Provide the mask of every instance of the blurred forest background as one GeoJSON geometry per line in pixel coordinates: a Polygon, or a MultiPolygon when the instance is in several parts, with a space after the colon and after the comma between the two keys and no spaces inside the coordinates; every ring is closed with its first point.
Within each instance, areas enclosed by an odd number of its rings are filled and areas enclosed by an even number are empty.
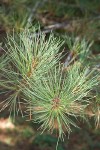
{"type": "MultiPolygon", "coordinates": [[[[0,42],[1,46],[4,46],[5,42],[6,33],[12,33],[14,30],[18,32],[23,29],[28,24],[34,25],[39,24],[41,29],[44,33],[48,34],[52,31],[57,35],[61,36],[61,38],[64,38],[64,35],[69,35],[82,38],[86,37],[85,38],[90,41],[93,41],[93,44],[91,48],[91,52],[94,57],[94,63],[100,65],[100,0],[0,0],[0,42]],[[98,57],[99,59],[95,59],[98,57]]],[[[36,126],[26,120],[20,116],[19,116],[12,122],[8,115],[6,111],[0,113],[0,150],[55,150],[56,145],[57,141],[57,137],[50,135],[46,133],[42,135],[40,135],[39,131],[36,131],[36,126]]],[[[79,123],[79,129],[73,129],[73,131],[69,137],[70,138],[66,137],[64,142],[59,142],[58,150],[100,150],[100,129],[96,130],[94,125],[91,120],[90,124],[85,123],[81,121],[79,123]]],[[[0,54],[1,56],[4,50],[0,49],[0,54]]]]}

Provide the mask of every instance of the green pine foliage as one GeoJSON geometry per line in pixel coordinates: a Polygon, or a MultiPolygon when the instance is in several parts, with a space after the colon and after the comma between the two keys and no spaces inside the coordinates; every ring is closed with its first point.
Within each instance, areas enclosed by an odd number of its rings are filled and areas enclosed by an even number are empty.
{"type": "Polygon", "coordinates": [[[80,116],[81,118],[84,114],[84,110],[86,107],[90,102],[90,93],[94,86],[98,85],[97,78],[98,74],[97,76],[89,77],[91,76],[91,72],[90,71],[87,75],[87,68],[81,69],[81,64],[76,62],[66,70],[64,70],[64,67],[59,66],[50,70],[45,78],[41,79],[36,82],[31,83],[31,89],[27,88],[25,92],[26,92],[26,98],[28,94],[29,96],[30,102],[30,106],[28,106],[28,110],[26,111],[31,111],[31,115],[35,117],[32,119],[41,124],[40,128],[44,131],[48,130],[52,132],[54,131],[54,129],[58,130],[58,134],[60,138],[63,138],[63,135],[66,130],[69,134],[71,131],[71,125],[77,127],[76,123],[73,121],[73,117],[75,119],[80,116]]]}
{"type": "Polygon", "coordinates": [[[56,132],[59,138],[63,139],[63,135],[65,135],[67,131],[69,135],[71,131],[71,126],[78,127],[77,120],[80,118],[86,119],[84,118],[89,114],[87,109],[91,104],[95,104],[95,108],[92,107],[94,111],[91,116],[96,117],[96,126],[99,126],[100,119],[100,113],[99,102],[97,101],[98,97],[96,95],[98,94],[97,90],[99,85],[99,72],[95,73],[97,69],[92,69],[89,64],[85,66],[84,63],[87,59],[87,56],[89,53],[90,44],[84,40],[80,40],[76,39],[71,41],[70,37],[66,39],[68,45],[71,53],[73,52],[73,55],[70,56],[70,62],[68,62],[66,66],[59,60],[63,57],[61,52],[59,55],[60,49],[64,43],[60,38],[56,37],[51,33],[49,37],[46,37],[39,29],[37,33],[35,27],[33,27],[33,30],[25,29],[18,34],[14,34],[7,37],[6,48],[6,52],[4,56],[0,57],[0,93],[5,92],[6,97],[2,103],[1,101],[2,106],[1,111],[8,107],[11,114],[12,112],[15,117],[20,111],[24,116],[23,109],[20,107],[25,104],[26,108],[26,112],[31,120],[40,125],[41,132],[48,131],[52,133],[56,132]]]}
{"type": "MultiPolygon", "coordinates": [[[[25,29],[25,30],[18,35],[17,36],[13,35],[14,36],[8,36],[7,41],[6,47],[7,49],[6,56],[7,54],[7,59],[9,60],[9,64],[5,66],[6,67],[1,70],[1,78],[0,85],[4,91],[5,90],[6,90],[9,96],[8,96],[2,109],[2,110],[6,108],[9,104],[10,106],[10,111],[11,113],[13,108],[14,112],[14,117],[16,111],[19,111],[20,105],[20,100],[23,99],[23,91],[24,86],[28,86],[29,87],[31,82],[34,82],[40,78],[51,68],[57,63],[60,58],[60,54],[59,56],[58,53],[59,49],[62,45],[61,41],[53,36],[53,34],[51,34],[49,38],[46,41],[45,36],[45,35],[41,33],[38,35],[36,35],[35,29],[34,27],[33,32],[31,35],[30,31],[25,29]],[[16,108],[19,107],[18,109],[16,108]]],[[[3,63],[2,61],[1,65],[2,67],[2,63],[3,63]]]]}

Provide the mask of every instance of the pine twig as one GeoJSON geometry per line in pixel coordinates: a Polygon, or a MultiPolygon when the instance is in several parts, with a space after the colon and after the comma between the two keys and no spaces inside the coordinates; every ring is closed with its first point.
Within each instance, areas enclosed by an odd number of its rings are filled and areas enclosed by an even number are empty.
{"type": "Polygon", "coordinates": [[[38,8],[43,6],[47,0],[42,0],[44,1],[39,0],[41,1],[37,1],[35,5],[31,11],[31,13],[28,19],[28,23],[31,23],[33,15],[35,14],[38,8]]]}

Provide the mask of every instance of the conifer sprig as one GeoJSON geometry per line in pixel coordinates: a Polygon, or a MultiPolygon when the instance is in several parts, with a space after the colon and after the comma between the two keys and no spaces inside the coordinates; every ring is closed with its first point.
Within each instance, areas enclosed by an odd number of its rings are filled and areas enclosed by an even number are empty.
{"type": "Polygon", "coordinates": [[[70,62],[65,62],[65,67],[67,64],[67,66],[74,61],[78,60],[78,61],[86,66],[86,64],[87,66],[89,62],[88,61],[90,53],[91,55],[90,47],[91,47],[93,42],[90,43],[89,41],[85,41],[87,40],[83,38],[84,39],[80,39],[79,37],[74,38],[76,37],[72,37],[66,36],[64,38],[66,44],[67,44],[69,51],[69,59],[68,57],[69,61],[70,62]]]}
{"type": "Polygon", "coordinates": [[[84,115],[84,111],[86,107],[89,103],[89,98],[86,98],[87,96],[89,97],[89,94],[93,87],[97,85],[97,76],[91,77],[91,71],[88,75],[86,74],[87,70],[88,69],[85,69],[81,70],[81,66],[79,63],[75,63],[65,72],[64,73],[63,67],[59,66],[50,70],[50,71],[45,78],[41,79],[35,83],[31,83],[31,89],[27,88],[25,92],[26,95],[29,95],[30,104],[31,104],[28,108],[29,114],[31,109],[31,115],[33,115],[33,120],[36,122],[40,123],[41,125],[40,127],[43,131],[48,130],[52,132],[56,129],[58,131],[58,135],[61,139],[66,131],[69,133],[71,132],[71,127],[72,125],[76,127],[77,127],[76,122],[75,124],[74,119],[80,116],[84,115]]]}
{"type": "Polygon", "coordinates": [[[0,81],[0,87],[8,92],[6,92],[7,97],[5,101],[3,102],[5,103],[2,109],[5,109],[9,104],[12,110],[13,108],[15,113],[17,109],[17,103],[21,103],[19,101],[22,99],[23,95],[24,86],[28,86],[29,88],[30,84],[28,83],[34,82],[40,78],[46,73],[55,65],[56,65],[62,55],[58,54],[59,50],[63,43],[60,39],[56,38],[52,33],[47,39],[45,36],[45,34],[41,33],[38,35],[37,36],[36,32],[34,27],[32,34],[29,29],[25,29],[25,30],[20,32],[18,35],[14,34],[12,35],[14,36],[8,36],[7,41],[6,47],[7,49],[7,59],[9,60],[9,64],[4,68],[2,66],[1,74],[2,78],[0,81]]]}
{"type": "Polygon", "coordinates": [[[93,106],[92,113],[91,117],[95,117],[96,126],[99,126],[100,120],[100,101],[96,101],[95,98],[99,100],[95,95],[99,84],[100,84],[99,74],[97,70],[93,67],[88,65],[85,66],[87,60],[89,55],[89,49],[91,45],[84,40],[84,38],[81,42],[78,38],[73,40],[67,38],[67,43],[69,47],[70,53],[70,59],[67,59],[66,64],[60,64],[59,59],[64,56],[59,55],[59,50],[64,43],[59,39],[61,38],[57,38],[51,33],[49,37],[47,37],[39,31],[38,35],[35,28],[32,30],[26,29],[22,31],[17,35],[13,33],[13,36],[8,36],[7,40],[6,49],[7,49],[6,54],[0,57],[0,94],[4,93],[4,100],[0,103],[4,106],[2,106],[1,111],[9,106],[10,112],[13,112],[14,116],[19,113],[19,110],[23,116],[23,112],[21,107],[24,103],[28,106],[26,112],[28,113],[29,119],[40,124],[42,131],[48,130],[52,133],[56,131],[59,138],[62,138],[66,131],[70,133],[72,129],[71,126],[77,127],[76,120],[80,118],[85,117],[89,111],[87,106],[93,106]]]}

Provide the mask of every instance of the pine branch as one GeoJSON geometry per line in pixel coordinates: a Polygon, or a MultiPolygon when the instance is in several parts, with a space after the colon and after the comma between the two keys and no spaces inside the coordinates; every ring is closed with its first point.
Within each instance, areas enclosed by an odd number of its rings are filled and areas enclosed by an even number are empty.
{"type": "Polygon", "coordinates": [[[67,38],[64,40],[67,44],[71,54],[67,56],[71,58],[67,58],[65,64],[60,64],[61,54],[59,54],[59,51],[64,42],[57,38],[51,33],[48,39],[43,33],[39,31],[40,35],[37,35],[35,26],[31,32],[28,28],[18,34],[18,35],[8,36],[6,46],[7,50],[6,54],[0,57],[0,94],[4,94],[5,99],[0,103],[2,106],[1,111],[9,106],[9,111],[14,113],[14,118],[19,112],[23,115],[21,104],[26,104],[27,108],[26,112],[30,120],[40,124],[40,128],[43,133],[46,129],[52,133],[56,131],[59,138],[63,138],[66,132],[71,133],[71,126],[77,127],[76,119],[81,118],[85,118],[87,115],[95,118],[96,126],[98,128],[100,121],[100,94],[98,97],[98,91],[100,84],[100,75],[96,69],[92,69],[89,64],[85,65],[85,63],[87,60],[87,54],[89,57],[89,51],[91,44],[90,44],[84,40],[67,38]],[[89,106],[92,105],[92,107],[89,106]]]}
{"type": "MultiPolygon", "coordinates": [[[[4,110],[8,105],[11,106],[11,109],[9,110],[13,110],[12,106],[13,108],[14,106],[14,115],[17,109],[17,103],[18,103],[23,100],[24,94],[23,96],[24,86],[28,86],[29,87],[31,82],[34,82],[40,78],[48,72],[48,70],[54,66],[59,61],[60,57],[60,55],[58,55],[58,52],[63,43],[57,38],[56,38],[52,33],[48,39],[46,39],[44,34],[41,33],[41,35],[37,36],[34,28],[33,32],[34,32],[33,36],[31,36],[31,39],[29,38],[31,34],[31,33],[27,28],[16,37],[16,35],[12,36],[8,36],[6,47],[7,47],[7,58],[9,61],[8,65],[6,64],[5,68],[1,67],[1,72],[0,73],[2,78],[0,80],[0,85],[2,89],[7,91],[6,94],[9,93],[10,93],[10,97],[7,98],[4,103],[5,103],[3,108],[0,110],[4,110]]],[[[2,66],[3,61],[1,64],[0,62],[0,66],[2,66]]]]}
{"type": "MultiPolygon", "coordinates": [[[[71,127],[72,125],[76,127],[77,127],[76,123],[73,121],[73,117],[77,118],[78,116],[82,117],[83,114],[84,116],[84,111],[86,107],[89,103],[90,101],[88,97],[90,92],[93,88],[94,86],[98,85],[97,78],[97,76],[93,77],[90,78],[91,71],[87,76],[86,74],[86,70],[85,68],[82,72],[81,70],[81,66],[77,63],[73,65],[65,72],[63,72],[62,67],[58,65],[58,68],[54,68],[49,72],[45,78],[40,80],[35,83],[32,83],[31,88],[32,89],[26,89],[26,95],[30,94],[29,95],[29,97],[31,104],[32,116],[34,116],[33,120],[38,123],[41,124],[40,129],[44,130],[42,131],[48,130],[52,133],[55,130],[57,130],[59,138],[63,138],[63,133],[64,135],[66,131],[69,133],[71,132],[71,127]]],[[[28,110],[30,113],[30,108],[28,105],[28,110]]]]}
{"type": "Polygon", "coordinates": [[[43,1],[39,0],[41,1],[37,1],[35,5],[31,11],[30,15],[28,19],[28,23],[31,23],[32,22],[32,18],[36,12],[38,8],[42,7],[45,3],[46,2],[48,1],[46,0],[41,0],[43,1]]]}
{"type": "Polygon", "coordinates": [[[55,22],[51,25],[45,26],[43,30],[42,29],[42,33],[45,33],[46,34],[51,32],[52,31],[59,29],[64,29],[69,31],[70,27],[73,27],[74,28],[73,24],[77,25],[81,24],[80,25],[84,23],[85,22],[91,22],[92,20],[92,22],[100,19],[100,15],[99,15],[95,17],[90,18],[92,17],[85,19],[74,18],[73,20],[69,20],[59,23],[61,22],[55,22]]]}

